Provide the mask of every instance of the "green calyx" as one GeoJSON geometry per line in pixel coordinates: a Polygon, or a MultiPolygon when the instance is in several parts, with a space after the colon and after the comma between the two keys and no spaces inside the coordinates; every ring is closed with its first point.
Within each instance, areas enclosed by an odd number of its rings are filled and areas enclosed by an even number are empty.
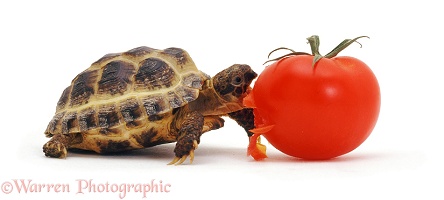
{"type": "Polygon", "coordinates": [[[359,44],[362,49],[362,45],[356,41],[361,38],[370,38],[367,36],[360,36],[353,39],[346,39],[334,48],[334,49],[324,56],[323,56],[319,53],[319,49],[320,43],[319,36],[315,35],[312,36],[307,38],[308,42],[309,43],[311,48],[312,54],[307,53],[303,52],[297,52],[291,49],[285,47],[281,47],[274,50],[269,53],[268,58],[269,59],[271,54],[279,50],[287,50],[291,51],[291,53],[272,59],[269,60],[264,63],[265,64],[269,62],[281,60],[283,58],[289,57],[291,56],[306,55],[310,55],[314,56],[312,67],[315,67],[316,63],[323,58],[332,58],[336,56],[343,50],[353,43],[355,42],[359,44]]]}

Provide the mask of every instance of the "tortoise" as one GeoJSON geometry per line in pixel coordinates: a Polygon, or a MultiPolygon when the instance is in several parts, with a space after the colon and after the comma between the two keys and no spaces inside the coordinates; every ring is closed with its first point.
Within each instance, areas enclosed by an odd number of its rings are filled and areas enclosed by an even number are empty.
{"type": "Polygon", "coordinates": [[[248,131],[254,127],[254,118],[252,109],[243,107],[242,101],[251,89],[250,84],[257,76],[250,66],[243,64],[235,64],[216,74],[213,78],[198,70],[194,62],[185,50],[173,47],[161,50],[143,46],[125,52],[107,54],[92,64],[89,68],[77,75],[63,92],[57,104],[55,114],[43,134],[51,138],[43,147],[44,154],[48,157],[65,158],[69,149],[78,149],[92,151],[103,154],[146,148],[161,144],[176,142],[174,150],[175,158],[168,164],[181,164],[189,157],[192,164],[194,157],[194,151],[200,142],[201,135],[205,132],[223,127],[224,121],[223,116],[228,116],[233,119],[246,130],[248,137],[253,134],[248,131]]]}

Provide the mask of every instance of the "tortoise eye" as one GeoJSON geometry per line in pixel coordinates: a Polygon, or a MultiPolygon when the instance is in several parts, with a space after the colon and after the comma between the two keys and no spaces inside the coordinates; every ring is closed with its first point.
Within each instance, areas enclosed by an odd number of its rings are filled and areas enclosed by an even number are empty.
{"type": "Polygon", "coordinates": [[[236,85],[236,86],[240,85],[243,81],[242,77],[238,76],[235,76],[232,80],[232,84],[236,85]]]}

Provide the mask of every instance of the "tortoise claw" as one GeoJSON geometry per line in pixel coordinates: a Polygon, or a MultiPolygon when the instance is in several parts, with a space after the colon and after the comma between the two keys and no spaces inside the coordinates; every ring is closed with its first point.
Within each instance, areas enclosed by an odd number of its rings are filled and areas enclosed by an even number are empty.
{"type": "Polygon", "coordinates": [[[194,140],[193,143],[193,147],[195,151],[196,148],[197,150],[198,144],[197,140],[194,140]]]}
{"type": "Polygon", "coordinates": [[[167,164],[167,165],[171,165],[176,163],[176,162],[180,160],[180,158],[179,157],[175,157],[172,161],[167,164]]]}
{"type": "Polygon", "coordinates": [[[182,157],[175,165],[179,165],[183,163],[186,159],[188,156],[185,155],[183,156],[182,157]]]}
{"type": "Polygon", "coordinates": [[[167,164],[170,165],[179,165],[185,162],[186,158],[189,156],[190,156],[190,163],[191,165],[194,159],[194,150],[191,150],[189,155],[186,155],[182,156],[181,158],[177,157],[176,157],[169,163],[167,164]]]}
{"type": "Polygon", "coordinates": [[[193,149],[191,149],[188,155],[184,155],[181,157],[177,157],[177,156],[169,163],[167,164],[170,165],[179,165],[185,162],[186,159],[189,155],[190,159],[190,164],[192,164],[194,160],[194,150],[197,149],[198,145],[198,143],[195,139],[193,142],[193,149]]]}

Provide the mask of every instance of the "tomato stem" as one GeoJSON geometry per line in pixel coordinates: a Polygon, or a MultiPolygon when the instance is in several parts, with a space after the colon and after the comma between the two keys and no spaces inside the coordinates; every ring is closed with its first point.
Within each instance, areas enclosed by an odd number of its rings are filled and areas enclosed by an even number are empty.
{"type": "Polygon", "coordinates": [[[303,52],[296,52],[290,49],[283,47],[279,47],[281,48],[278,48],[269,53],[268,58],[269,58],[271,54],[279,50],[289,50],[293,52],[291,53],[289,53],[274,59],[267,60],[267,61],[262,64],[264,65],[269,62],[276,61],[280,60],[286,57],[301,55],[311,55],[311,54],[303,52]]]}
{"type": "Polygon", "coordinates": [[[334,57],[340,52],[346,48],[354,42],[358,43],[362,49],[362,46],[363,45],[356,41],[361,38],[370,38],[367,36],[360,36],[353,39],[346,39],[337,46],[330,52],[323,57],[328,58],[332,58],[334,57]]]}
{"type": "Polygon", "coordinates": [[[287,54],[286,54],[277,58],[268,60],[264,63],[264,65],[269,62],[276,61],[278,61],[284,58],[292,56],[305,55],[310,55],[314,56],[312,67],[314,68],[317,63],[318,62],[323,58],[332,58],[336,56],[343,50],[353,43],[355,42],[359,44],[362,49],[362,44],[356,41],[361,38],[370,38],[367,36],[360,36],[353,39],[346,39],[339,44],[334,49],[324,56],[322,56],[319,52],[320,41],[319,36],[315,35],[312,36],[307,38],[308,42],[310,45],[312,54],[307,53],[303,52],[298,52],[288,48],[284,47],[282,47],[275,49],[269,53],[268,58],[270,58],[270,55],[279,50],[287,50],[292,52],[287,54]]]}
{"type": "Polygon", "coordinates": [[[314,57],[312,64],[313,69],[314,68],[316,64],[319,60],[323,58],[323,57],[319,52],[320,41],[319,36],[315,35],[311,36],[312,37],[307,38],[308,42],[309,43],[311,48],[312,54],[314,57]]]}
{"type": "Polygon", "coordinates": [[[279,50],[288,50],[292,52],[293,53],[295,53],[295,51],[291,49],[285,47],[281,47],[276,49],[275,49],[269,53],[267,58],[269,59],[272,53],[273,53],[279,50]]]}

